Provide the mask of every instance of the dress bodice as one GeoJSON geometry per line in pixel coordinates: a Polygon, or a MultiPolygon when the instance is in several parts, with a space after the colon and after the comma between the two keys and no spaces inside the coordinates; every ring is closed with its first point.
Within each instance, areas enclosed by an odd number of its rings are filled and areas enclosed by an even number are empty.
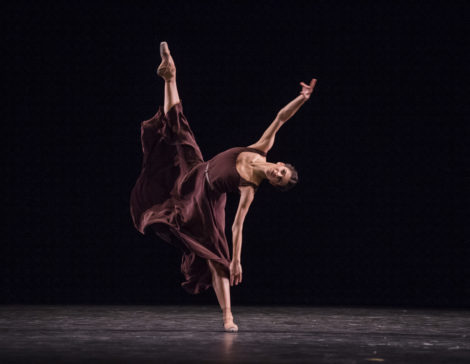
{"type": "Polygon", "coordinates": [[[208,161],[206,165],[206,177],[211,187],[221,193],[228,192],[237,192],[239,186],[252,185],[255,189],[259,186],[249,181],[248,181],[241,177],[236,168],[236,163],[238,155],[243,151],[254,152],[266,156],[266,153],[256,149],[248,147],[234,147],[218,154],[208,161]]]}

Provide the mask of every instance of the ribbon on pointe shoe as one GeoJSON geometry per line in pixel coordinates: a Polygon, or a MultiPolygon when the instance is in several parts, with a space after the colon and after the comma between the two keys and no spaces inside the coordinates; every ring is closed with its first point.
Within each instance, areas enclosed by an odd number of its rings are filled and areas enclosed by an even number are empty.
{"type": "Polygon", "coordinates": [[[233,322],[233,316],[231,313],[225,314],[224,312],[223,317],[223,321],[224,321],[223,325],[226,332],[237,332],[238,330],[238,326],[234,323],[233,322]],[[228,321],[228,320],[232,321],[232,324],[227,327],[226,326],[226,321],[228,321]]]}

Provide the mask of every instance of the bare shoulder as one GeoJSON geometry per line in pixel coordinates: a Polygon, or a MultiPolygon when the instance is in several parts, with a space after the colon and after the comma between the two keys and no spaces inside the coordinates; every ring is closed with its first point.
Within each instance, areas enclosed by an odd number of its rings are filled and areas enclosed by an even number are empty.
{"type": "Polygon", "coordinates": [[[246,147],[256,149],[265,153],[266,153],[269,151],[268,144],[264,141],[259,141],[255,143],[248,146],[246,147]]]}
{"type": "MultiPolygon", "coordinates": [[[[251,162],[252,161],[262,160],[266,160],[266,156],[264,156],[256,152],[252,151],[244,151],[239,154],[239,160],[247,161],[251,162]]],[[[249,148],[253,148],[262,151],[261,149],[251,146],[246,147],[249,148]]]]}

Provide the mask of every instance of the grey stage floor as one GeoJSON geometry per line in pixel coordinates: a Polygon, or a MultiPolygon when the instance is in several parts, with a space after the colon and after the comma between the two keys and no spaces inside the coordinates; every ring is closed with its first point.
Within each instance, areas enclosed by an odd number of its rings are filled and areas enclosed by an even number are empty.
{"type": "Polygon", "coordinates": [[[0,306],[0,362],[54,363],[59,362],[90,363],[165,363],[169,362],[218,363],[228,362],[239,363],[370,363],[374,362],[403,363],[470,363],[470,311],[458,310],[435,310],[388,308],[326,307],[234,307],[233,312],[240,329],[236,334],[224,333],[219,310],[217,306],[29,306],[0,306]]]}

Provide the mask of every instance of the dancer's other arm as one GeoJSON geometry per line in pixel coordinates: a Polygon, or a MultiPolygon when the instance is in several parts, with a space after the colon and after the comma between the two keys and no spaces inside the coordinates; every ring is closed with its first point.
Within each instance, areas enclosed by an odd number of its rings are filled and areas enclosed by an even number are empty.
{"type": "Polygon", "coordinates": [[[241,255],[243,225],[246,215],[254,198],[254,191],[252,187],[248,186],[239,187],[240,191],[240,199],[239,204],[232,227],[232,241],[233,249],[232,260],[230,266],[230,285],[238,285],[242,280],[241,255]]]}
{"type": "Polygon", "coordinates": [[[302,89],[299,96],[294,99],[279,111],[276,117],[257,142],[249,146],[249,147],[257,149],[262,151],[266,153],[271,149],[274,143],[276,133],[284,123],[292,117],[305,102],[309,99],[312,92],[315,86],[317,79],[312,79],[309,86],[304,83],[305,82],[300,82],[302,89]]]}

